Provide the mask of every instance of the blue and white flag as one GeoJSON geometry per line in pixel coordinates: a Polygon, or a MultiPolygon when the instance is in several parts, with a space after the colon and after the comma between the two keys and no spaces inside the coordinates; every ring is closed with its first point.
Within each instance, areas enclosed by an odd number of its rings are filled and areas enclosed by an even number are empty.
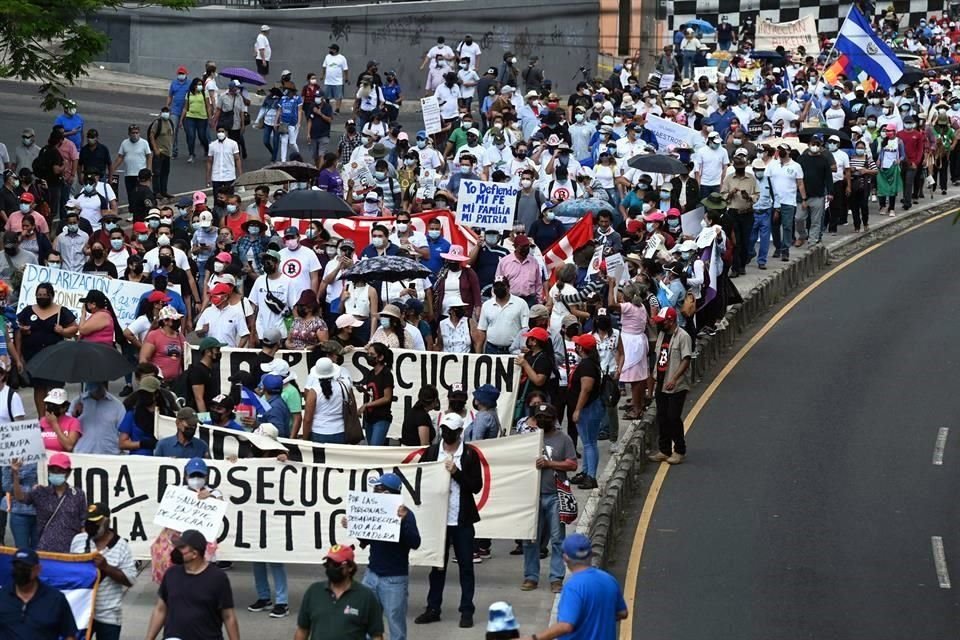
{"type": "Polygon", "coordinates": [[[885,89],[890,89],[900,80],[904,72],[904,62],[898,59],[890,47],[880,39],[871,26],[868,19],[853,5],[842,25],[835,44],[835,49],[848,59],[852,67],[863,71],[885,89]]]}
{"type": "MultiPolygon", "coordinates": [[[[67,554],[39,552],[41,567],[40,580],[63,593],[71,607],[79,633],[77,638],[87,638],[92,625],[95,603],[95,597],[99,576],[93,557],[97,554],[67,554]]],[[[12,589],[12,562],[16,549],[8,547],[0,547],[0,589],[12,589]]]]}

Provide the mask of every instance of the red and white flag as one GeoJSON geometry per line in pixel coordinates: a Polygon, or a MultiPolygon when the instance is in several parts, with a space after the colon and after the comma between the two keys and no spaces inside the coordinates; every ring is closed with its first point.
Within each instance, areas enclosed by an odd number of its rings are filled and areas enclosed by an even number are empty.
{"type": "Polygon", "coordinates": [[[572,263],[574,252],[594,239],[593,213],[587,213],[558,240],[543,253],[544,261],[548,272],[552,272],[558,267],[566,263],[572,263]]]}

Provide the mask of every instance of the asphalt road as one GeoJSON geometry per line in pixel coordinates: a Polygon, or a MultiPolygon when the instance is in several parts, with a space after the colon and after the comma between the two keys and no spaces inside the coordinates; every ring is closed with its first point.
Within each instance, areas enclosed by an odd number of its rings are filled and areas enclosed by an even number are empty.
{"type": "MultiPolygon", "coordinates": [[[[78,103],[79,114],[84,117],[87,129],[96,128],[100,134],[100,141],[108,147],[114,157],[131,123],[138,123],[144,136],[147,127],[157,116],[165,103],[165,98],[127,93],[71,88],[68,95],[78,103]]],[[[5,143],[10,151],[20,142],[22,129],[33,127],[37,134],[38,144],[44,144],[59,111],[47,112],[42,109],[36,85],[0,80],[0,142],[5,143]]],[[[191,165],[186,162],[186,136],[180,131],[180,157],[172,162],[169,184],[170,192],[176,194],[204,188],[206,183],[205,166],[199,141],[194,148],[199,160],[191,165]]],[[[248,128],[245,135],[248,157],[243,164],[244,171],[259,168],[270,162],[270,157],[262,143],[262,131],[248,128]]],[[[410,134],[423,126],[418,113],[401,113],[400,122],[410,134]]],[[[350,116],[345,113],[335,117],[333,128],[335,142],[343,131],[344,123],[350,116]]],[[[309,153],[304,132],[299,135],[302,156],[307,157],[309,153]]],[[[126,196],[124,192],[120,196],[121,205],[126,203],[126,196]]]]}
{"type": "Polygon", "coordinates": [[[960,306],[960,282],[953,267],[960,230],[946,218],[892,241],[830,278],[795,307],[744,358],[706,404],[688,438],[688,461],[668,473],[654,510],[643,553],[632,620],[633,638],[678,640],[799,638],[941,639],[958,635],[958,590],[939,587],[931,538],[942,535],[948,572],[960,580],[960,522],[955,490],[960,479],[960,435],[956,418],[960,350],[956,339],[960,306]],[[932,463],[939,428],[950,427],[941,467],[932,463]]]}

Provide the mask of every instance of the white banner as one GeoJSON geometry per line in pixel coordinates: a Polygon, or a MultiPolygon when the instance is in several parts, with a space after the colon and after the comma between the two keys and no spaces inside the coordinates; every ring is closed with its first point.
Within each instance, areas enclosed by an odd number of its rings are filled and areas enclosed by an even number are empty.
{"type": "MultiPolygon", "coordinates": [[[[153,290],[153,285],[130,282],[87,273],[74,272],[51,267],[28,264],[25,268],[17,306],[18,313],[28,306],[36,303],[36,288],[39,284],[49,282],[54,286],[54,303],[59,304],[69,309],[80,319],[82,305],[80,301],[90,289],[101,290],[111,302],[120,324],[124,328],[134,320],[141,296],[153,290]]],[[[168,288],[179,293],[179,286],[170,285],[168,288]]]]}
{"type": "Polygon", "coordinates": [[[697,146],[702,138],[701,134],[692,128],[674,122],[651,114],[646,116],[644,128],[652,133],[656,138],[661,152],[665,152],[668,146],[686,144],[693,148],[697,146]]]}
{"type": "Polygon", "coordinates": [[[439,132],[442,128],[442,121],[440,108],[438,98],[434,95],[421,98],[421,108],[425,132],[429,135],[439,132]]]}
{"type": "MultiPolygon", "coordinates": [[[[45,458],[45,448],[42,440],[41,429],[38,420],[34,419],[0,424],[0,464],[8,464],[15,459],[19,459],[25,464],[38,462],[45,458]]],[[[12,389],[7,393],[13,393],[12,389]]]]}
{"type": "Polygon", "coordinates": [[[512,229],[517,197],[519,190],[507,183],[472,180],[461,180],[459,188],[456,213],[457,222],[468,227],[478,227],[485,230],[494,229],[501,231],[508,231],[512,229]]]}
{"type": "MultiPolygon", "coordinates": [[[[534,538],[537,524],[537,501],[539,497],[540,471],[535,468],[535,461],[542,451],[542,433],[533,433],[472,442],[481,455],[483,490],[475,497],[481,519],[476,525],[477,537],[499,539],[534,538]]],[[[339,467],[387,467],[417,460],[425,449],[421,447],[377,447],[323,444],[280,438],[280,444],[284,445],[290,460],[339,467]]],[[[242,458],[259,454],[252,434],[200,424],[196,435],[209,444],[211,458],[219,459],[232,455],[242,458]]],[[[158,439],[177,433],[174,418],[160,416],[155,432],[158,439]]]]}
{"type": "MultiPolygon", "coordinates": [[[[512,427],[513,413],[519,388],[520,370],[516,365],[512,356],[452,353],[393,349],[394,363],[392,371],[395,384],[393,392],[392,420],[388,436],[399,440],[404,417],[416,401],[420,388],[427,384],[436,385],[445,407],[446,392],[457,382],[469,392],[484,384],[488,383],[499,389],[498,414],[504,430],[512,427]]],[[[219,378],[222,393],[230,393],[229,377],[244,369],[260,376],[259,350],[223,348],[219,371],[219,378]]],[[[305,351],[281,351],[277,354],[288,363],[302,390],[306,383],[309,371],[322,354],[305,351]]],[[[345,354],[344,365],[355,382],[362,382],[371,369],[362,349],[345,354]]],[[[358,406],[363,402],[358,393],[358,406]]],[[[192,348],[189,357],[194,355],[192,348]]]]}
{"type": "Polygon", "coordinates": [[[718,67],[714,66],[706,66],[702,67],[694,67],[694,78],[699,81],[700,78],[705,76],[711,84],[716,84],[718,77],[718,67]]]}
{"type": "Polygon", "coordinates": [[[705,215],[705,207],[701,205],[690,211],[681,215],[681,226],[683,234],[696,238],[702,230],[701,223],[705,215]]]}
{"type": "MultiPolygon", "coordinates": [[[[403,503],[415,514],[422,541],[420,549],[410,553],[411,565],[440,566],[443,560],[450,476],[442,463],[400,464],[384,467],[358,467],[307,465],[293,462],[281,463],[273,459],[241,459],[234,463],[221,460],[208,460],[210,487],[219,490],[228,506],[218,537],[217,560],[321,564],[325,550],[335,544],[357,544],[340,524],[346,512],[348,492],[369,490],[369,480],[389,471],[401,476],[403,503]]],[[[185,460],[159,457],[72,455],[71,483],[85,492],[88,502],[106,502],[111,509],[114,529],[129,541],[136,559],[150,559],[150,546],[162,529],[151,521],[168,487],[183,485],[185,460]]],[[[357,547],[357,562],[366,563],[367,552],[357,547]]]]}
{"type": "Polygon", "coordinates": [[[194,529],[200,532],[209,540],[217,537],[221,528],[222,521],[227,512],[228,504],[225,500],[211,499],[200,499],[197,493],[181,486],[168,486],[154,516],[153,523],[159,526],[173,529],[181,532],[190,529],[194,529]]]}
{"type": "Polygon", "coordinates": [[[357,539],[395,542],[399,541],[401,522],[398,513],[399,508],[402,504],[402,497],[394,494],[352,491],[348,495],[347,517],[349,534],[357,539]]]}
{"type": "Polygon", "coordinates": [[[795,51],[799,46],[803,46],[808,54],[819,50],[820,46],[818,33],[815,19],[813,15],[807,15],[797,20],[779,23],[760,21],[756,24],[756,38],[754,47],[755,51],[775,51],[777,47],[781,46],[788,52],[795,51]]]}

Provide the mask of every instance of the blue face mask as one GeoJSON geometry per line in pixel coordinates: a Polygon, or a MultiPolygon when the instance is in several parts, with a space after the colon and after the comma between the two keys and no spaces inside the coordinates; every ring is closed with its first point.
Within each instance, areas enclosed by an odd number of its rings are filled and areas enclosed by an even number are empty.
{"type": "Polygon", "coordinates": [[[428,230],[428,235],[430,239],[438,239],[441,235],[441,231],[439,230],[428,230]]]}
{"type": "Polygon", "coordinates": [[[118,224],[110,222],[112,223],[106,223],[105,226],[108,231],[111,231],[118,228],[118,224]]]}
{"type": "Polygon", "coordinates": [[[257,236],[260,234],[260,230],[258,227],[252,226],[250,227],[249,228],[249,235],[253,236],[257,236]]]}
{"type": "Polygon", "coordinates": [[[646,230],[649,234],[653,232],[655,228],[653,223],[646,223],[645,226],[646,230]]]}
{"type": "Polygon", "coordinates": [[[380,326],[385,329],[390,327],[390,317],[382,316],[379,319],[380,326]]]}
{"type": "Polygon", "coordinates": [[[196,223],[192,223],[191,227],[192,225],[193,230],[199,230],[202,228],[200,223],[198,222],[194,222],[196,223]]]}
{"type": "Polygon", "coordinates": [[[67,477],[66,474],[60,474],[48,473],[48,481],[51,486],[56,487],[64,485],[67,477]]]}

